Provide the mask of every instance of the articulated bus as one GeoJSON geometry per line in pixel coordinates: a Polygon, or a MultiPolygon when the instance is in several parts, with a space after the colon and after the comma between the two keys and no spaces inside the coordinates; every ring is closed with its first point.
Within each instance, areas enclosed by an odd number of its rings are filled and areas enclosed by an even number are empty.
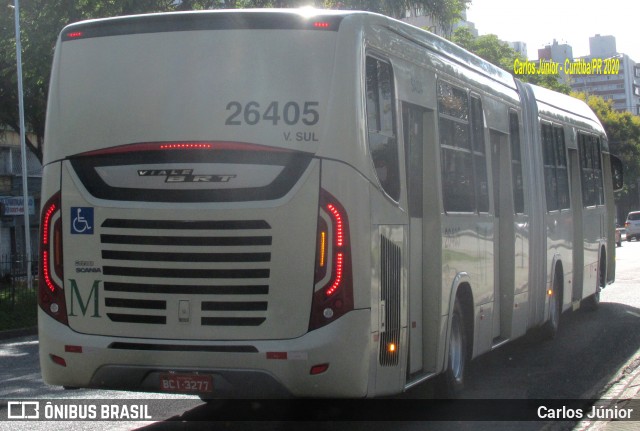
{"type": "Polygon", "coordinates": [[[48,101],[41,210],[39,313],[40,358],[44,381],[57,386],[194,393],[204,397],[370,397],[399,393],[437,375],[447,395],[460,391],[469,361],[537,327],[553,336],[564,311],[598,304],[601,289],[614,280],[615,262],[613,190],[620,186],[620,165],[611,154],[603,127],[585,103],[517,80],[507,73],[439,37],[399,21],[371,13],[294,10],[248,10],[144,15],[82,22],[64,28],[57,43],[48,101]]]}

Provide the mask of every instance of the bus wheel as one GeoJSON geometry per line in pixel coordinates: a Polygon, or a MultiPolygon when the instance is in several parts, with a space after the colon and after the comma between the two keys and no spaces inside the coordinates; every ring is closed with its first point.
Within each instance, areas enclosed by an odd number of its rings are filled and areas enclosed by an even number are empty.
{"type": "Polygon", "coordinates": [[[451,326],[451,330],[449,336],[449,351],[447,359],[446,370],[442,378],[440,391],[443,397],[450,398],[454,398],[458,396],[464,387],[464,377],[466,368],[467,356],[467,336],[465,329],[464,315],[462,309],[458,300],[456,300],[454,307],[451,326]]]}

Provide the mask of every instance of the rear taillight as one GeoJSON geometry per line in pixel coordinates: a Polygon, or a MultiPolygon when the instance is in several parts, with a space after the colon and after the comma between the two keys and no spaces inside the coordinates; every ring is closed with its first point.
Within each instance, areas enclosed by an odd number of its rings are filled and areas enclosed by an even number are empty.
{"type": "Polygon", "coordinates": [[[353,309],[353,291],[348,217],[345,210],[335,197],[321,189],[320,198],[320,208],[318,218],[315,278],[315,284],[309,330],[313,330],[330,323],[353,309]]]}
{"type": "Polygon", "coordinates": [[[68,324],[64,294],[61,284],[63,279],[62,248],[62,240],[61,201],[60,194],[58,191],[43,207],[41,218],[40,239],[40,265],[38,302],[43,311],[58,321],[66,325],[68,324]]]}

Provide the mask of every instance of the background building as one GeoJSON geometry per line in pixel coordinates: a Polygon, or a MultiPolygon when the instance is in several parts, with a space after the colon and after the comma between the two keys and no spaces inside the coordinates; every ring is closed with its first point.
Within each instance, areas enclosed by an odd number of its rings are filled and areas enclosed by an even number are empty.
{"type": "Polygon", "coordinates": [[[28,207],[30,218],[30,225],[32,259],[37,260],[38,242],[39,212],[42,169],[41,163],[31,151],[27,151],[27,169],[29,198],[26,206],[24,202],[22,190],[22,167],[19,135],[12,131],[0,129],[0,277],[4,277],[9,272],[21,272],[15,267],[24,265],[23,257],[26,253],[24,230],[24,210],[28,207]]]}
{"type": "Polygon", "coordinates": [[[568,59],[573,60],[573,54],[572,47],[567,44],[560,44],[554,39],[552,44],[548,45],[543,48],[538,50],[538,57],[540,61],[542,59],[547,60],[551,60],[557,63],[564,64],[565,60],[568,59]]]}
{"type": "Polygon", "coordinates": [[[513,42],[507,42],[508,45],[517,52],[522,55],[525,59],[528,58],[527,51],[527,45],[525,42],[519,41],[515,41],[513,42]]]}
{"type": "Polygon", "coordinates": [[[596,95],[613,102],[613,108],[618,111],[627,111],[640,116],[640,65],[633,60],[628,55],[616,52],[616,44],[615,37],[597,35],[590,38],[590,55],[581,58],[588,62],[594,59],[601,60],[611,60],[611,65],[619,65],[618,73],[610,74],[599,74],[593,73],[585,75],[573,75],[571,81],[571,86],[574,91],[582,92],[592,95],[596,95]]]}
{"type": "Polygon", "coordinates": [[[599,33],[594,36],[589,38],[590,55],[594,57],[608,57],[617,54],[616,43],[615,37],[610,35],[606,36],[601,36],[599,33]]]}

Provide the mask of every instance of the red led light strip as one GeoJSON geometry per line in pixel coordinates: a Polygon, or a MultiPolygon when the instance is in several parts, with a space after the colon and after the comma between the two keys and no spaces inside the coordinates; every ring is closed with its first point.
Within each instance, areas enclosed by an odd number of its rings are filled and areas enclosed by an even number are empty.
{"type": "Polygon", "coordinates": [[[43,267],[44,279],[46,284],[48,288],[51,292],[55,292],[56,288],[55,284],[53,282],[51,279],[50,275],[49,262],[49,254],[47,250],[43,251],[43,267]]]}
{"type": "Polygon", "coordinates": [[[160,149],[164,150],[165,149],[209,149],[213,148],[213,144],[199,143],[173,143],[169,144],[164,144],[160,145],[160,149]]]}
{"type": "Polygon", "coordinates": [[[51,219],[54,213],[56,212],[57,208],[55,204],[54,204],[49,207],[49,209],[45,212],[43,231],[43,237],[42,239],[43,245],[48,245],[49,241],[50,225],[51,219]]]}
{"type": "Polygon", "coordinates": [[[80,157],[123,154],[135,152],[182,150],[209,150],[232,151],[256,151],[278,153],[291,153],[291,150],[254,144],[238,142],[215,141],[207,142],[187,142],[184,141],[180,142],[155,142],[130,144],[102,149],[79,154],[80,157]]]}
{"type": "MultiPolygon", "coordinates": [[[[344,268],[344,253],[341,251],[337,251],[335,259],[335,277],[330,287],[325,290],[325,295],[328,297],[332,296],[339,288],[342,281],[344,268]]],[[[326,207],[332,216],[335,222],[335,244],[338,249],[344,246],[344,226],[342,216],[336,206],[330,203],[326,207]]]]}
{"type": "Polygon", "coordinates": [[[342,280],[343,273],[344,259],[344,254],[340,251],[336,256],[336,261],[335,278],[331,286],[325,291],[325,295],[328,297],[332,296],[338,289],[342,280]]]}
{"type": "MultiPolygon", "coordinates": [[[[51,221],[55,212],[58,210],[57,206],[54,202],[46,211],[44,217],[42,233],[43,236],[42,239],[43,248],[49,245],[49,238],[51,225],[51,221]]],[[[53,292],[56,290],[56,286],[51,279],[50,275],[49,256],[49,250],[43,250],[43,271],[44,279],[45,283],[50,291],[53,292]]]]}
{"type": "Polygon", "coordinates": [[[328,22],[314,22],[313,25],[316,28],[323,28],[325,29],[330,27],[330,23],[328,22]]]}
{"type": "Polygon", "coordinates": [[[335,220],[336,224],[336,246],[342,247],[344,242],[344,234],[343,223],[342,218],[337,208],[332,204],[327,204],[327,208],[333,216],[335,220]]]}

